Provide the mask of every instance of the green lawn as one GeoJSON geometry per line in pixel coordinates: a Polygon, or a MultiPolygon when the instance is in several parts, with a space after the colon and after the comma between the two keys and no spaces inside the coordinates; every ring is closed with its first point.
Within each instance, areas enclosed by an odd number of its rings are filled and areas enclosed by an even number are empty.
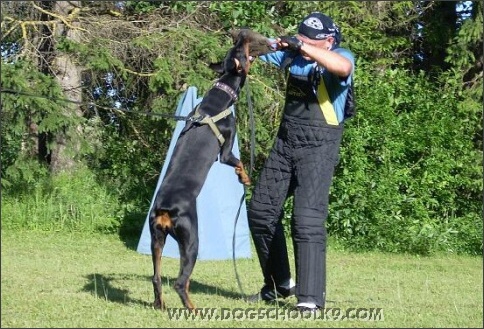
{"type": "MultiPolygon", "coordinates": [[[[1,261],[1,327],[112,327],[419,327],[483,327],[483,268],[482,257],[443,255],[428,257],[374,253],[349,253],[329,247],[328,258],[328,310],[325,319],[306,319],[294,316],[290,309],[296,301],[293,297],[278,304],[249,304],[241,298],[232,260],[222,261],[197,261],[190,286],[192,301],[204,312],[214,312],[212,318],[202,314],[194,319],[175,319],[166,312],[154,311],[150,305],[153,299],[151,282],[152,268],[150,256],[138,254],[135,249],[137,241],[123,241],[115,235],[94,235],[45,232],[23,232],[2,230],[1,261]],[[341,321],[341,314],[350,316],[341,321]]],[[[261,287],[261,274],[254,252],[252,259],[238,259],[236,263],[244,293],[254,293],[261,287]]],[[[163,285],[167,307],[180,308],[181,303],[172,286],[178,270],[178,259],[163,258],[163,285]]]]}

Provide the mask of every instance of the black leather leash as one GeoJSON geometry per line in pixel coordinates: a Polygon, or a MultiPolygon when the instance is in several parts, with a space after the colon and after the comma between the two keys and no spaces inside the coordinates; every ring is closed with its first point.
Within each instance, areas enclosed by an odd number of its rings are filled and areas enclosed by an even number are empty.
{"type": "Polygon", "coordinates": [[[146,111],[133,111],[128,109],[109,107],[102,106],[97,104],[93,102],[81,102],[63,98],[49,97],[41,95],[37,95],[19,91],[8,89],[0,88],[0,93],[5,93],[30,97],[41,98],[50,100],[56,102],[63,102],[76,104],[82,106],[94,107],[96,109],[102,109],[110,111],[118,111],[137,114],[147,115],[152,116],[156,116],[174,119],[178,121],[185,121],[189,117],[183,116],[171,115],[146,111]]]}

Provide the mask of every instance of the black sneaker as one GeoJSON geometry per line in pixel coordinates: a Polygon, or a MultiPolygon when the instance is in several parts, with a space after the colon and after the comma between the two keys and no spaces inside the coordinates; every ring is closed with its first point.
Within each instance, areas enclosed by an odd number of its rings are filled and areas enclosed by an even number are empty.
{"type": "Polygon", "coordinates": [[[261,291],[255,294],[248,297],[247,299],[249,302],[268,301],[274,301],[278,299],[283,299],[295,295],[295,286],[290,288],[278,287],[276,288],[265,285],[261,290],[261,291]]]}

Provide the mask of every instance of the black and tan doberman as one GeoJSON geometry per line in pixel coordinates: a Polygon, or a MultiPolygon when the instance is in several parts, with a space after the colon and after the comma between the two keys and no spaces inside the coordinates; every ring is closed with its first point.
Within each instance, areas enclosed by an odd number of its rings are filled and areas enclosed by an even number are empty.
{"type": "Polygon", "coordinates": [[[236,132],[235,119],[229,108],[237,99],[246,79],[251,62],[251,55],[258,54],[250,51],[250,45],[262,41],[262,46],[265,40],[249,29],[241,29],[234,38],[234,46],[229,49],[223,62],[209,66],[221,75],[213,86],[207,92],[200,103],[189,115],[185,125],[176,143],[163,180],[158,191],[150,213],[149,223],[151,238],[151,249],[154,273],[152,280],[154,291],[154,308],[165,309],[161,285],[161,257],[167,234],[171,235],[178,243],[180,255],[180,267],[178,277],[174,285],[185,307],[191,310],[195,308],[189,297],[189,281],[197,259],[199,244],[196,200],[212,166],[219,155],[219,161],[234,168],[241,184],[250,185],[250,179],[245,170],[243,164],[232,152],[236,132]]]}

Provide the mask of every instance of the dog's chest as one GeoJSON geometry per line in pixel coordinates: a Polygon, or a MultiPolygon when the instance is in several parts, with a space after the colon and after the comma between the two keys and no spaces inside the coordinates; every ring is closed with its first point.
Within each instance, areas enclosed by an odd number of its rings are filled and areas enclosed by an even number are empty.
{"type": "Polygon", "coordinates": [[[199,107],[199,111],[203,114],[214,116],[223,111],[233,104],[233,99],[229,94],[222,90],[217,88],[211,88],[204,97],[199,107]]]}

